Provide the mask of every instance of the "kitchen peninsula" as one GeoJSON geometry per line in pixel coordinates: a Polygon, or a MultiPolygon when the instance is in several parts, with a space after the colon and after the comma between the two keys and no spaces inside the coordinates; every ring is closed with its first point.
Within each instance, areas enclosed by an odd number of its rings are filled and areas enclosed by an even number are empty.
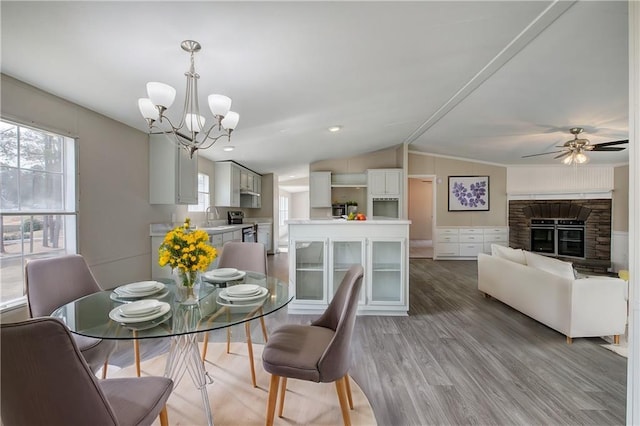
{"type": "Polygon", "coordinates": [[[408,315],[408,271],[409,263],[408,256],[409,226],[412,221],[374,217],[364,221],[336,219],[291,220],[287,222],[289,229],[289,292],[294,297],[289,307],[289,312],[299,314],[315,314],[323,312],[331,300],[350,265],[360,263],[365,269],[363,286],[360,295],[358,315],[408,315]]]}

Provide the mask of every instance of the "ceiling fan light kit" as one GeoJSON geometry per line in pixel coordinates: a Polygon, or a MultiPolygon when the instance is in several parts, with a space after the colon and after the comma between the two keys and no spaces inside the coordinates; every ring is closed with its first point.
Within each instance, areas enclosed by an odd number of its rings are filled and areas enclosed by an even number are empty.
{"type": "Polygon", "coordinates": [[[612,145],[619,145],[628,143],[628,140],[620,140],[595,144],[591,144],[589,140],[585,138],[578,138],[578,135],[582,133],[584,129],[579,127],[575,127],[568,130],[575,138],[557,147],[563,150],[527,155],[521,158],[525,158],[543,155],[561,153],[553,159],[562,159],[562,163],[567,165],[576,164],[585,164],[589,162],[589,158],[584,152],[591,151],[595,152],[602,151],[620,151],[626,149],[623,147],[617,147],[612,145]]]}
{"type": "Polygon", "coordinates": [[[176,95],[176,90],[170,85],[159,82],[149,82],[146,86],[148,98],[139,98],[138,103],[139,109],[142,115],[147,121],[150,133],[155,132],[173,136],[177,145],[186,149],[192,155],[199,149],[206,149],[212,146],[219,139],[225,135],[230,142],[232,133],[239,121],[239,114],[230,110],[232,101],[229,97],[218,94],[210,94],[207,99],[208,106],[214,117],[214,121],[208,129],[205,128],[206,118],[200,114],[197,83],[200,76],[195,72],[194,54],[202,49],[198,41],[186,40],[181,43],[182,49],[190,53],[190,69],[185,73],[186,79],[186,89],[185,100],[180,122],[175,126],[164,112],[173,105],[176,95]]]}

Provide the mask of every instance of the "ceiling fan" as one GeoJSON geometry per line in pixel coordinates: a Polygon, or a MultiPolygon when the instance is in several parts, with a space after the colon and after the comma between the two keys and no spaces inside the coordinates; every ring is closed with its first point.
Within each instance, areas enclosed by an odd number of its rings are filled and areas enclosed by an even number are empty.
{"type": "Polygon", "coordinates": [[[553,159],[562,159],[563,163],[568,165],[573,164],[581,164],[586,163],[590,160],[584,153],[588,151],[620,151],[625,149],[625,147],[617,147],[613,145],[627,144],[629,140],[622,140],[593,144],[591,144],[589,140],[584,138],[578,138],[578,135],[582,133],[584,129],[579,127],[570,128],[569,132],[574,135],[574,139],[568,141],[557,148],[562,148],[561,150],[523,156],[523,158],[560,153],[553,159]]]}

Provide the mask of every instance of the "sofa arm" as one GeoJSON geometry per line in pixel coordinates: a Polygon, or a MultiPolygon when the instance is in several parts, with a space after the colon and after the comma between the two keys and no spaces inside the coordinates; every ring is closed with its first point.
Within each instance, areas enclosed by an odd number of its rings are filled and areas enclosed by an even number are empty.
{"type": "Polygon", "coordinates": [[[610,335],[624,334],[627,320],[627,305],[626,301],[627,283],[619,278],[599,277],[588,277],[574,280],[572,284],[572,316],[569,337],[605,336],[610,335]]]}

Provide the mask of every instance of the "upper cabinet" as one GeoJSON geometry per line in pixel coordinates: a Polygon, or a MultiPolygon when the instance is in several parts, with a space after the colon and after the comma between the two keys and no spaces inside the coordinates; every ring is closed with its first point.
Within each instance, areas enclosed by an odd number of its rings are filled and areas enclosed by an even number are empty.
{"type": "Polygon", "coordinates": [[[150,161],[149,165],[150,173],[150,204],[198,204],[197,184],[198,164],[197,152],[191,157],[187,151],[179,147],[168,137],[164,135],[150,135],[150,161]]]}
{"type": "Polygon", "coordinates": [[[261,208],[261,175],[253,172],[232,161],[215,162],[214,189],[214,205],[219,207],[261,208]]]}
{"type": "Polygon", "coordinates": [[[318,171],[316,172],[311,172],[309,176],[309,191],[310,207],[314,208],[331,207],[332,203],[331,196],[331,172],[327,171],[318,171]]]}
{"type": "Polygon", "coordinates": [[[394,197],[399,198],[401,194],[402,182],[402,169],[370,169],[367,171],[368,175],[368,192],[371,197],[394,197]]]}

